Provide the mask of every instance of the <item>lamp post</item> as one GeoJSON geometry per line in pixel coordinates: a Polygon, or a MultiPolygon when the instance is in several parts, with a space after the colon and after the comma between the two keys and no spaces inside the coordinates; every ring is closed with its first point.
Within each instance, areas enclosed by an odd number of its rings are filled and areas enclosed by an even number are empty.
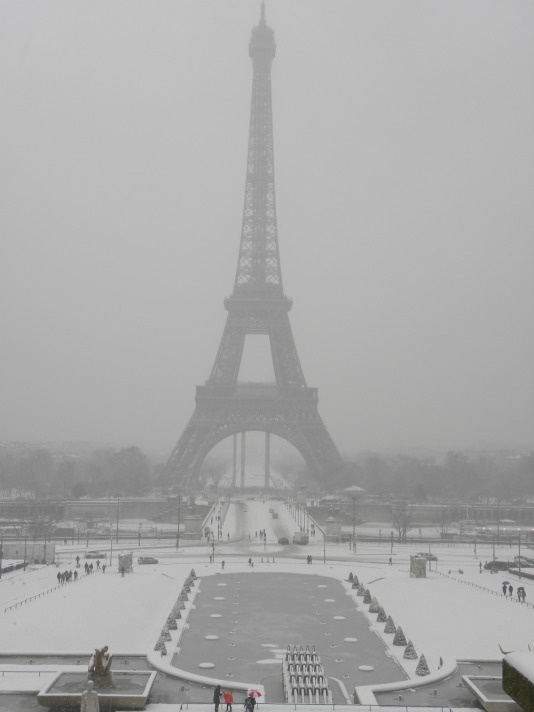
{"type": "Polygon", "coordinates": [[[357,552],[356,551],[356,545],[355,524],[355,503],[356,499],[355,495],[352,496],[353,508],[353,517],[352,538],[352,543],[353,553],[357,552]]]}
{"type": "Polygon", "coordinates": [[[519,530],[518,539],[518,557],[519,555],[518,562],[518,572],[519,578],[521,581],[521,534],[519,530]]]}
{"type": "Polygon", "coordinates": [[[120,496],[121,495],[117,494],[117,503],[116,524],[116,541],[118,544],[119,538],[119,524],[120,504],[120,496]]]}
{"type": "Polygon", "coordinates": [[[181,495],[178,495],[178,499],[177,520],[177,526],[176,545],[176,549],[177,551],[179,547],[180,525],[180,513],[181,495]]]}
{"type": "Polygon", "coordinates": [[[25,529],[24,549],[24,556],[23,569],[25,572],[26,568],[27,546],[27,529],[25,529]]]}

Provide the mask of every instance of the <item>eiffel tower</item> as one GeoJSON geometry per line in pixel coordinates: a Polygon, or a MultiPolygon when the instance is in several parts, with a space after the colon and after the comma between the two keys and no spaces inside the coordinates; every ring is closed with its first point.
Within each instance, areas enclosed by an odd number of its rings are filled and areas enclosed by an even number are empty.
{"type": "Polygon", "coordinates": [[[293,302],[284,294],[281,273],[276,218],[271,85],[271,65],[275,55],[274,31],[265,23],[265,3],[261,4],[260,23],[253,28],[249,48],[253,66],[253,78],[244,206],[240,248],[233,292],[224,302],[228,316],[213,368],[205,385],[196,387],[196,409],[167,462],[166,468],[181,488],[190,489],[198,478],[201,466],[207,454],[216,444],[230,436],[234,438],[233,483],[236,487],[237,435],[241,433],[241,488],[245,483],[245,431],[260,431],[266,434],[265,461],[265,488],[270,484],[270,435],[274,434],[291,443],[302,454],[312,478],[324,484],[343,468],[343,461],[319,414],[317,389],[307,386],[297,352],[288,316],[293,302]],[[239,383],[238,376],[246,337],[250,334],[268,334],[276,383],[239,383]]]}

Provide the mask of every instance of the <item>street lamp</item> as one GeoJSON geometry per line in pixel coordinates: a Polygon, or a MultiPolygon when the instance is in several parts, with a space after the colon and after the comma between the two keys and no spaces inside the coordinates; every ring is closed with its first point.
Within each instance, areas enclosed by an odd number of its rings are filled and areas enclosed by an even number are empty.
{"type": "Polygon", "coordinates": [[[352,496],[353,510],[353,517],[352,538],[352,542],[353,552],[357,551],[356,550],[356,546],[355,525],[355,503],[356,499],[355,495],[352,496]]]}
{"type": "Polygon", "coordinates": [[[116,541],[118,544],[119,538],[119,522],[120,502],[120,496],[121,495],[117,494],[117,503],[116,524],[116,541]]]}

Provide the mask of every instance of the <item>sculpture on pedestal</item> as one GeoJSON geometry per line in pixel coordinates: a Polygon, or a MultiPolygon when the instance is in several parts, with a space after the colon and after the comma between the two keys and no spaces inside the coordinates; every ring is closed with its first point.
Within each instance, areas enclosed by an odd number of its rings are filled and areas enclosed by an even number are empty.
{"type": "Polygon", "coordinates": [[[87,684],[87,689],[82,693],[81,698],[81,703],[80,712],[99,712],[100,708],[98,698],[98,693],[94,689],[94,685],[93,681],[89,680],[87,684]]]}

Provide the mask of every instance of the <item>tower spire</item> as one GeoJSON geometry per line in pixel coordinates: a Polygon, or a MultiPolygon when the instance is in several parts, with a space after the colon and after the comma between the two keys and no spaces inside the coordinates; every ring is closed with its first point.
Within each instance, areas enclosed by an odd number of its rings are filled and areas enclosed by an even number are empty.
{"type": "Polygon", "coordinates": [[[276,53],[274,32],[265,22],[265,3],[262,1],[260,23],[253,28],[249,45],[249,52],[253,66],[253,76],[244,206],[239,255],[234,288],[234,296],[246,294],[260,296],[270,295],[279,297],[283,295],[278,243],[275,196],[271,82],[271,65],[276,53]]]}

